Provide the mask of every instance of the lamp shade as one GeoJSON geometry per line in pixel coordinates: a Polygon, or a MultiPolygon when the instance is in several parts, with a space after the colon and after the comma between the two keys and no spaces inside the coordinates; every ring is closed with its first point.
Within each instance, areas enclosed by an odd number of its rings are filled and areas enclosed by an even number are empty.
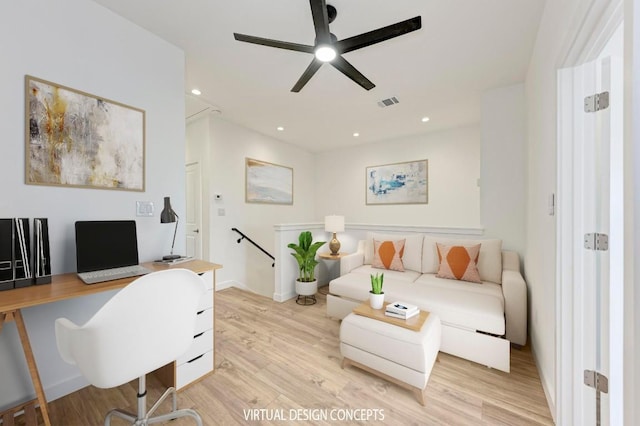
{"type": "Polygon", "coordinates": [[[325,216],[325,232],[344,232],[344,225],[345,223],[344,216],[334,215],[325,216]]]}
{"type": "Polygon", "coordinates": [[[170,202],[170,197],[164,197],[164,207],[160,215],[160,223],[173,223],[177,221],[178,217],[174,210],[172,208],[170,202]]]}

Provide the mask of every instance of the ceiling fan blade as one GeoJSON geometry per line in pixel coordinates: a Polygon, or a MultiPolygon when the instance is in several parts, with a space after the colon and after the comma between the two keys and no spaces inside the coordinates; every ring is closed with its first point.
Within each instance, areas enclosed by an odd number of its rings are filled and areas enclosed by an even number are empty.
{"type": "Polygon", "coordinates": [[[334,60],[330,62],[333,66],[356,83],[365,89],[370,90],[376,86],[369,80],[347,61],[343,57],[338,55],[334,60]]]}
{"type": "Polygon", "coordinates": [[[244,34],[234,33],[234,38],[239,41],[271,47],[302,52],[309,53],[314,53],[314,46],[305,45],[301,44],[275,40],[247,35],[244,34]]]}
{"type": "Polygon", "coordinates": [[[315,57],[314,58],[307,68],[291,90],[293,92],[299,92],[307,83],[315,73],[316,73],[323,63],[315,57]]]}
{"type": "Polygon", "coordinates": [[[310,0],[310,4],[316,35],[316,44],[330,44],[331,42],[326,2],[325,0],[310,0]]]}
{"type": "Polygon", "coordinates": [[[421,15],[413,18],[365,33],[342,40],[336,42],[334,45],[339,53],[345,53],[400,36],[419,29],[421,28],[421,15]]]}

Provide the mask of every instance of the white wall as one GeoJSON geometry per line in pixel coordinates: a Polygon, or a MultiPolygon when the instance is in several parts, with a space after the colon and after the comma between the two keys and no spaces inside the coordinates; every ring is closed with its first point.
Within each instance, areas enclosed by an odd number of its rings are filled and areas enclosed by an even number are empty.
{"type": "Polygon", "coordinates": [[[236,242],[240,236],[230,229],[236,227],[274,256],[275,252],[274,225],[282,223],[295,223],[306,222],[315,215],[315,199],[313,189],[315,167],[312,154],[294,146],[260,134],[211,115],[207,115],[201,119],[189,124],[190,144],[199,145],[201,151],[208,144],[210,167],[203,175],[203,179],[207,179],[210,190],[204,197],[203,203],[208,203],[210,211],[210,260],[224,266],[217,273],[217,282],[221,285],[233,284],[269,297],[274,295],[274,270],[271,259],[246,241],[236,242]],[[245,202],[245,161],[247,157],[294,168],[294,187],[293,205],[250,204],[245,202]],[[208,133],[202,126],[201,120],[209,121],[208,133]],[[215,193],[223,195],[221,201],[213,198],[215,193]],[[219,214],[220,209],[224,209],[224,215],[219,214]]]}
{"type": "Polygon", "coordinates": [[[483,94],[481,110],[481,190],[480,199],[481,221],[485,236],[503,239],[503,248],[516,251],[522,255],[526,246],[525,229],[526,197],[526,121],[524,87],[523,83],[511,86],[489,90],[483,94]]]}
{"type": "MultiPolygon", "coordinates": [[[[154,217],[137,219],[140,258],[149,261],[169,251],[173,228],[159,223],[163,195],[171,196],[174,209],[181,215],[184,210],[184,55],[180,50],[92,2],[83,0],[50,1],[44,0],[0,2],[0,72],[2,132],[0,163],[3,192],[0,202],[0,217],[49,217],[53,273],[75,271],[74,221],[79,220],[104,219],[135,219],[135,201],[153,201],[157,209],[154,217]],[[146,192],[134,192],[25,185],[24,97],[25,73],[146,110],[146,192]]],[[[47,397],[52,399],[85,385],[77,370],[60,359],[55,346],[53,323],[56,318],[66,316],[75,321],[86,320],[111,294],[104,294],[27,309],[23,312],[47,397]]],[[[14,324],[4,325],[0,337],[0,410],[34,396],[14,324]]],[[[184,249],[184,237],[176,239],[178,253],[184,249]]]]}
{"type": "Polygon", "coordinates": [[[480,130],[478,125],[450,130],[326,152],[316,154],[316,166],[318,171],[315,180],[316,209],[314,219],[322,221],[325,215],[334,214],[345,215],[346,223],[366,223],[458,227],[478,227],[480,223],[480,190],[477,184],[480,174],[480,130]],[[365,205],[366,180],[365,169],[370,166],[417,160],[428,159],[428,205],[365,205]]]}
{"type": "Polygon", "coordinates": [[[556,293],[556,219],[548,214],[548,197],[556,191],[557,141],[557,71],[570,39],[568,33],[577,29],[568,30],[581,0],[569,0],[561,2],[546,2],[525,84],[525,91],[527,103],[527,122],[528,146],[526,244],[524,264],[530,296],[530,339],[544,389],[554,415],[556,402],[555,333],[556,317],[555,313],[556,293]]]}

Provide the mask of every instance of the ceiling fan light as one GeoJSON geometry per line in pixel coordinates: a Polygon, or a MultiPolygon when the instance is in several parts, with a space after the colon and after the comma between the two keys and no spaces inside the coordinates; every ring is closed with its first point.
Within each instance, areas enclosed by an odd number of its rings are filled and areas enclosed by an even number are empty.
{"type": "Polygon", "coordinates": [[[334,48],[330,46],[326,45],[320,45],[315,51],[315,57],[319,60],[323,62],[329,62],[333,60],[336,56],[336,52],[334,48]]]}

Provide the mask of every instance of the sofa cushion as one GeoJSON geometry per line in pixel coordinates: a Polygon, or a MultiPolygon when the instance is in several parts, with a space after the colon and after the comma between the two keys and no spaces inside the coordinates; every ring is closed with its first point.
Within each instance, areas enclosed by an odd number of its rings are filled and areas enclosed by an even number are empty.
{"type": "Polygon", "coordinates": [[[404,250],[405,240],[383,241],[375,240],[374,238],[374,258],[372,262],[372,267],[403,272],[405,270],[403,265],[402,258],[404,250]]]}
{"type": "MultiPolygon", "coordinates": [[[[413,282],[420,277],[420,273],[416,271],[406,270],[403,272],[388,270],[384,272],[385,278],[385,284],[387,279],[391,279],[399,281],[409,282],[413,282]]],[[[372,267],[371,265],[363,265],[352,270],[351,272],[354,273],[365,275],[369,277],[378,273],[380,273],[380,270],[372,267]]]]}
{"type": "MultiPolygon", "coordinates": [[[[438,272],[439,262],[436,245],[437,242],[449,245],[463,245],[468,246],[477,244],[481,244],[477,266],[481,281],[489,281],[500,285],[502,281],[502,241],[499,239],[457,239],[438,237],[430,235],[424,235],[423,242],[422,273],[435,274],[438,272]]],[[[408,267],[405,261],[405,268],[409,268],[408,267]]]]}
{"type": "Polygon", "coordinates": [[[482,295],[494,297],[502,301],[501,310],[504,310],[504,298],[502,288],[500,285],[485,281],[480,285],[473,283],[461,281],[456,281],[441,279],[432,274],[422,274],[419,278],[415,280],[414,284],[418,286],[433,287],[454,289],[458,291],[463,291],[472,294],[482,295]]]}
{"type": "Polygon", "coordinates": [[[423,234],[389,234],[369,233],[365,240],[364,251],[364,264],[372,265],[374,253],[374,246],[373,239],[382,241],[389,240],[391,241],[404,239],[405,243],[404,252],[402,258],[404,268],[407,269],[420,272],[422,268],[423,234]]]}
{"type": "MultiPolygon", "coordinates": [[[[369,264],[355,269],[350,273],[332,280],[329,286],[329,290],[331,294],[362,301],[368,300],[371,287],[371,281],[370,274],[379,273],[378,269],[372,268],[369,264]]],[[[396,282],[409,285],[421,275],[414,271],[396,272],[398,271],[385,271],[385,275],[382,289],[385,294],[385,300],[390,300],[387,294],[387,289],[389,283],[396,282]]]]}
{"type": "MultiPolygon", "coordinates": [[[[439,315],[443,323],[497,335],[505,335],[504,301],[500,285],[486,281],[480,285],[462,281],[454,281],[443,279],[431,275],[421,283],[417,282],[412,284],[415,288],[411,289],[409,293],[413,298],[413,303],[418,304],[421,308],[439,315]],[[478,292],[470,291],[469,287],[480,287],[484,291],[478,292]]],[[[389,288],[391,295],[395,295],[395,289],[389,288]]],[[[407,291],[406,284],[403,289],[407,291]]]]}
{"type": "MultiPolygon", "coordinates": [[[[385,301],[405,301],[417,305],[420,309],[435,313],[440,317],[442,323],[472,330],[476,330],[497,335],[505,335],[504,301],[501,286],[495,283],[485,282],[481,285],[462,281],[455,281],[438,278],[431,274],[422,275],[414,282],[401,281],[396,279],[387,279],[385,272],[384,289],[385,301]]],[[[330,281],[330,294],[364,302],[369,299],[370,280],[368,275],[355,273],[351,273],[330,281]]]]}
{"type": "Polygon", "coordinates": [[[440,261],[440,265],[438,269],[437,277],[442,278],[472,282],[477,283],[481,283],[477,266],[478,257],[481,244],[470,246],[451,246],[439,243],[436,243],[438,255],[440,261]]]}

